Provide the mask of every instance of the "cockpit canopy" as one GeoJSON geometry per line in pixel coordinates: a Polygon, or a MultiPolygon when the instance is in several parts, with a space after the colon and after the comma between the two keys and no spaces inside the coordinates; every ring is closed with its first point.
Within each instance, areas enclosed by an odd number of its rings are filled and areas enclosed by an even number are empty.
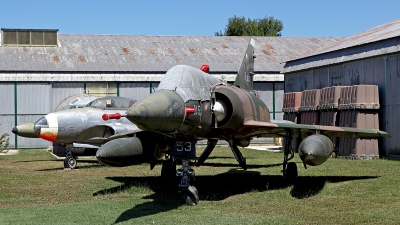
{"type": "Polygon", "coordinates": [[[200,70],[190,66],[184,65],[178,65],[169,69],[162,79],[158,87],[158,90],[171,90],[176,91],[177,94],[181,96],[184,101],[185,102],[189,100],[209,100],[211,96],[210,88],[217,84],[222,82],[219,79],[200,70]]]}
{"type": "Polygon", "coordinates": [[[54,109],[55,112],[64,110],[68,109],[77,108],[82,108],[84,107],[90,102],[97,98],[96,96],[84,94],[76,94],[71,96],[70,96],[59,103],[55,110],[54,109]]]}
{"type": "Polygon", "coordinates": [[[117,109],[128,109],[138,100],[131,99],[131,98],[112,96],[106,96],[108,97],[104,97],[96,99],[87,104],[86,107],[88,107],[100,109],[104,110],[117,109]]]}

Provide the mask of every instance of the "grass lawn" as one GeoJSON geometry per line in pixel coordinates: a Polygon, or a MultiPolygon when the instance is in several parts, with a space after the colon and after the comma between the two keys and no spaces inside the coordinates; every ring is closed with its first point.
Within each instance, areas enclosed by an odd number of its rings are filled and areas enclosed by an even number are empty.
{"type": "MultiPolygon", "coordinates": [[[[296,185],[288,186],[282,182],[281,171],[283,154],[245,149],[241,150],[247,160],[248,170],[244,171],[239,167],[228,147],[217,147],[202,167],[195,167],[196,179],[194,183],[200,193],[200,203],[194,207],[180,205],[180,196],[177,192],[177,181],[171,183],[160,178],[160,164],[150,171],[148,164],[119,168],[103,166],[93,159],[79,159],[77,170],[63,170],[63,161],[57,160],[45,150],[22,150],[16,155],[0,156],[0,224],[172,224],[400,224],[400,176],[399,172],[400,162],[380,159],[368,160],[350,160],[339,158],[332,158],[320,166],[305,169],[297,155],[294,160],[298,164],[299,176],[296,185]]],[[[198,151],[198,156],[204,148],[200,147],[198,151]]]]}

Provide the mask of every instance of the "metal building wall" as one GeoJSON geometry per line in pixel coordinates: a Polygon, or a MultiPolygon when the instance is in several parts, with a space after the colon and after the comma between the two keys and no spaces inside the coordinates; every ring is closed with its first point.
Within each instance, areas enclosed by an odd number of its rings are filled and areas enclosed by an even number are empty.
{"type": "MultiPolygon", "coordinates": [[[[279,120],[283,119],[283,114],[282,109],[283,105],[284,87],[284,83],[282,82],[264,83],[266,82],[255,82],[253,85],[253,89],[259,93],[261,99],[265,103],[268,108],[270,112],[270,118],[273,119],[279,120]]],[[[252,143],[257,144],[274,143],[274,138],[253,138],[252,143]]]]}
{"type": "MultiPolygon", "coordinates": [[[[51,98],[51,87],[49,83],[16,83],[16,93],[13,91],[17,97],[15,102],[17,111],[17,120],[15,125],[13,122],[13,128],[16,124],[20,124],[35,122],[41,117],[46,114],[50,112],[50,103],[49,99],[51,98]]],[[[37,147],[47,147],[50,143],[38,138],[26,138],[18,137],[11,132],[12,127],[7,129],[11,139],[14,141],[10,142],[10,147],[26,148],[37,147]]]]}
{"type": "MultiPolygon", "coordinates": [[[[275,91],[275,108],[276,112],[275,113],[275,118],[273,119],[282,120],[283,118],[283,116],[284,114],[282,110],[283,106],[284,90],[284,83],[282,82],[280,83],[275,83],[274,89],[275,91]]],[[[272,116],[271,118],[273,118],[272,116]]]]}
{"type": "Polygon", "coordinates": [[[329,85],[329,80],[325,78],[328,73],[328,69],[326,68],[321,68],[323,69],[318,69],[314,70],[312,74],[313,78],[312,81],[313,85],[311,86],[317,87],[315,88],[319,89],[330,86],[329,85]]]}
{"type": "Polygon", "coordinates": [[[121,83],[119,86],[119,96],[132,98],[138,100],[139,100],[147,96],[156,90],[154,88],[158,87],[158,83],[141,82],[139,83],[121,83]]]}
{"type": "Polygon", "coordinates": [[[10,145],[14,145],[14,139],[12,135],[11,130],[13,127],[15,119],[16,119],[14,115],[15,110],[14,103],[15,98],[14,91],[15,86],[14,83],[0,83],[0,116],[1,114],[0,121],[0,135],[6,133],[10,134],[10,145]]]}
{"type": "Polygon", "coordinates": [[[400,55],[395,55],[384,58],[384,64],[386,73],[384,79],[379,80],[379,83],[384,83],[386,87],[384,92],[384,96],[380,96],[380,99],[384,99],[382,103],[386,105],[382,111],[384,121],[388,131],[393,137],[389,139],[387,144],[388,148],[387,156],[391,157],[395,156],[400,158],[400,139],[398,138],[400,134],[400,89],[400,55]]]}
{"type": "Polygon", "coordinates": [[[258,82],[253,84],[253,89],[255,90],[259,93],[260,97],[264,102],[268,108],[270,112],[270,118],[273,119],[283,119],[283,114],[282,110],[283,104],[284,86],[284,82],[270,83],[258,83],[258,82]]]}
{"type": "Polygon", "coordinates": [[[379,90],[379,97],[381,108],[379,122],[380,129],[389,132],[393,138],[384,138],[380,144],[381,152],[383,156],[400,158],[400,139],[397,138],[400,134],[400,54],[394,55],[387,55],[345,63],[330,66],[320,69],[312,69],[304,71],[285,74],[285,92],[300,92],[304,90],[316,89],[324,87],[337,86],[348,86],[362,84],[366,84],[377,85],[379,90]]]}
{"type": "Polygon", "coordinates": [[[53,83],[51,86],[50,110],[52,110],[49,112],[53,112],[56,108],[60,102],[69,97],[76,94],[83,94],[84,92],[84,83],[82,82],[80,83],[53,83]]]}
{"type": "Polygon", "coordinates": [[[25,115],[38,114],[42,115],[50,112],[50,104],[49,100],[51,95],[51,88],[50,84],[46,83],[17,83],[17,111],[19,115],[25,115]]]}

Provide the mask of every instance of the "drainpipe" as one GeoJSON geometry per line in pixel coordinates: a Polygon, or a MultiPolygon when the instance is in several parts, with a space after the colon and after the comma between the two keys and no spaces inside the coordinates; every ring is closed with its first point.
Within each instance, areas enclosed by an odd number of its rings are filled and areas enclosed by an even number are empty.
{"type": "MultiPolygon", "coordinates": [[[[18,116],[17,107],[17,84],[18,83],[14,82],[14,122],[16,127],[17,125],[17,120],[18,116]]],[[[14,148],[18,149],[18,137],[19,136],[15,135],[15,144],[14,148]]]]}
{"type": "Polygon", "coordinates": [[[275,103],[276,103],[275,96],[275,81],[273,84],[273,88],[272,93],[273,91],[273,97],[272,95],[273,99],[273,118],[275,121],[275,112],[276,114],[275,110],[276,112],[275,103]]]}
{"type": "Polygon", "coordinates": [[[149,86],[150,88],[150,95],[152,92],[152,82],[151,81],[149,86]]]}

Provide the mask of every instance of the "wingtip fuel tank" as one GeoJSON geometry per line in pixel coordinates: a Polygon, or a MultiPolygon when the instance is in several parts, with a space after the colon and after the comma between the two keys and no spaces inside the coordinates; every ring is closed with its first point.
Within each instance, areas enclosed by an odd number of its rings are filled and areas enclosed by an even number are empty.
{"type": "Polygon", "coordinates": [[[306,164],[312,166],[317,166],[325,162],[333,152],[333,144],[329,137],[320,134],[317,134],[306,137],[300,144],[298,149],[299,151],[299,155],[302,161],[306,164]]]}

